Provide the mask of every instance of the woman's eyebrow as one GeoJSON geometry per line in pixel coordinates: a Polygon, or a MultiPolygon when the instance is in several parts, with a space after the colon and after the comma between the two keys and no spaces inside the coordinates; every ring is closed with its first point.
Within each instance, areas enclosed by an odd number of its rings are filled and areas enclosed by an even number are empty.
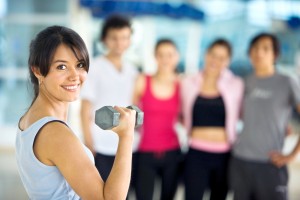
{"type": "Polygon", "coordinates": [[[56,60],[52,63],[55,63],[60,62],[67,63],[67,61],[63,60],[58,59],[60,60],[56,60]]]}

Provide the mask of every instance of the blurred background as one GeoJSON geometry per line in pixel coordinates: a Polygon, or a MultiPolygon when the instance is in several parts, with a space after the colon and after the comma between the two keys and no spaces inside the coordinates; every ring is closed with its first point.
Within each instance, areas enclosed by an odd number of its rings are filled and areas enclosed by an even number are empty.
{"type": "MultiPolygon", "coordinates": [[[[62,25],[72,28],[82,36],[88,48],[91,57],[104,53],[105,50],[99,40],[100,27],[105,17],[114,13],[125,15],[131,17],[133,27],[132,44],[126,55],[127,59],[137,66],[140,71],[151,74],[156,70],[153,54],[153,50],[156,40],[163,37],[172,38],[178,46],[181,56],[181,60],[177,70],[182,73],[194,73],[201,67],[205,50],[212,40],[221,37],[230,41],[233,47],[233,53],[232,62],[230,67],[234,73],[240,76],[244,76],[251,72],[251,68],[247,55],[249,39],[256,34],[263,31],[275,33],[279,37],[281,44],[281,55],[276,67],[280,72],[288,74],[299,80],[300,76],[300,1],[296,0],[149,0],[136,1],[132,0],[105,1],[95,0],[0,0],[0,199],[28,199],[19,178],[14,157],[14,143],[18,120],[27,109],[31,101],[32,95],[29,83],[27,69],[27,62],[29,50],[29,43],[36,33],[50,25],[62,25]]],[[[290,200],[300,200],[300,160],[299,158],[290,165],[290,200]]],[[[79,101],[71,105],[69,121],[75,132],[81,137],[79,114],[79,101]]],[[[299,117],[295,113],[291,122],[294,134],[287,138],[284,152],[288,152],[292,148],[299,134],[299,117]]],[[[183,199],[182,192],[179,188],[176,198],[183,199]]]]}

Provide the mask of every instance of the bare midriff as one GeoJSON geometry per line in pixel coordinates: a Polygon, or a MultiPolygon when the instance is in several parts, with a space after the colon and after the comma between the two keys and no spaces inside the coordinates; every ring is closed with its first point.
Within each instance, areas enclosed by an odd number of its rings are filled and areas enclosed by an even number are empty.
{"type": "Polygon", "coordinates": [[[224,127],[193,127],[191,131],[191,139],[196,140],[204,141],[209,142],[223,143],[227,143],[227,138],[226,134],[225,129],[224,127]]]}

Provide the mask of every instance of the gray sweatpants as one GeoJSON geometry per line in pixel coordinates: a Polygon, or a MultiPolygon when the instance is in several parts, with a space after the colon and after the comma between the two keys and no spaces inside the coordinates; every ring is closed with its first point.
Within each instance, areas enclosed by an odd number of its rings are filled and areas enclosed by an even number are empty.
{"type": "Polygon", "coordinates": [[[266,163],[249,161],[240,159],[233,156],[230,162],[229,171],[230,187],[234,194],[234,200],[288,200],[288,190],[287,186],[288,180],[288,172],[286,166],[279,168],[270,163],[266,163]]]}

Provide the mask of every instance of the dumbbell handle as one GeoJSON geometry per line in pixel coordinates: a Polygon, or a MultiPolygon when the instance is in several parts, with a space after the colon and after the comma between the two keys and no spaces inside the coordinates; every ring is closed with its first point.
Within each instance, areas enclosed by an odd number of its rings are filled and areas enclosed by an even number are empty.
{"type": "Polygon", "coordinates": [[[128,108],[136,111],[136,115],[135,126],[136,128],[142,125],[143,123],[144,116],[144,112],[137,107],[138,106],[132,105],[127,107],[128,108]]]}
{"type": "MultiPolygon", "coordinates": [[[[119,125],[120,113],[111,106],[104,106],[96,111],[95,122],[99,127],[105,130],[108,130],[119,125]]],[[[132,105],[127,107],[127,108],[132,109],[136,111],[136,116],[135,127],[138,127],[143,124],[143,120],[144,114],[137,106],[132,105]]]]}

